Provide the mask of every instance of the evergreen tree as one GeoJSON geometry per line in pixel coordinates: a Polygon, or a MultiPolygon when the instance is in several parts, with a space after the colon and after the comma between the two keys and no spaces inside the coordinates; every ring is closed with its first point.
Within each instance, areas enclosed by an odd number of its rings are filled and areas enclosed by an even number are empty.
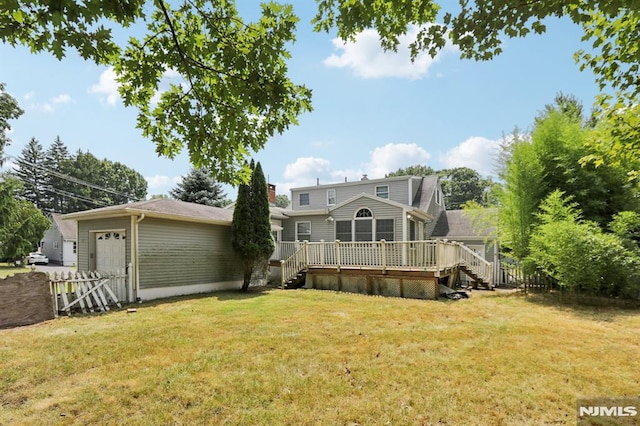
{"type": "Polygon", "coordinates": [[[47,202],[45,194],[45,190],[47,179],[45,164],[45,153],[43,147],[35,138],[31,138],[27,145],[23,148],[17,162],[17,168],[14,173],[21,180],[23,185],[22,196],[24,199],[34,204],[37,208],[42,210],[47,207],[47,202]]]}
{"type": "Polygon", "coordinates": [[[45,192],[47,195],[47,210],[54,212],[67,213],[66,206],[68,203],[68,196],[64,194],[69,192],[70,185],[69,181],[60,176],[62,174],[68,174],[69,170],[70,155],[68,150],[58,135],[46,152],[44,162],[46,172],[45,187],[45,192]]]}
{"type": "Polygon", "coordinates": [[[227,204],[226,194],[223,191],[222,186],[214,181],[207,169],[197,168],[193,168],[188,175],[183,177],[182,182],[178,183],[176,187],[170,191],[170,195],[175,199],[187,202],[191,202],[210,206],[221,207],[227,204]]]}
{"type": "Polygon", "coordinates": [[[253,170],[249,184],[240,184],[238,191],[238,196],[234,210],[232,228],[232,246],[240,255],[243,260],[244,268],[242,291],[247,291],[254,271],[259,266],[266,266],[269,258],[274,249],[274,243],[271,231],[267,184],[260,163],[254,166],[253,160],[249,166],[253,170]]]}

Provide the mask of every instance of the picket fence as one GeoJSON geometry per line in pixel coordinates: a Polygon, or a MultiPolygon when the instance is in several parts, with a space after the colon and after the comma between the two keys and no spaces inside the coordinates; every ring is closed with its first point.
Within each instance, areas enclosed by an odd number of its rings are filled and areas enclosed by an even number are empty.
{"type": "Polygon", "coordinates": [[[108,311],[115,307],[122,308],[121,302],[130,302],[132,297],[131,275],[125,270],[117,270],[110,273],[88,272],[79,272],[55,273],[49,274],[50,289],[52,296],[56,315],[63,312],[70,316],[72,312],[92,313],[97,311],[102,312],[108,311]]]}

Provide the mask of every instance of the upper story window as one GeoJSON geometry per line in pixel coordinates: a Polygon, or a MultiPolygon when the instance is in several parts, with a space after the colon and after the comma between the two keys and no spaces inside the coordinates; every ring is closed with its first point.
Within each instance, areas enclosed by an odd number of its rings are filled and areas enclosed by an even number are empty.
{"type": "Polygon", "coordinates": [[[334,189],[328,189],[327,192],[327,205],[335,205],[336,203],[336,190],[334,189]]]}
{"type": "Polygon", "coordinates": [[[383,198],[385,199],[389,199],[389,187],[390,186],[386,185],[375,186],[375,192],[377,197],[383,198]]]}
{"type": "Polygon", "coordinates": [[[309,193],[300,193],[299,196],[299,205],[302,206],[306,206],[310,204],[310,197],[309,193]]]}
{"type": "Polygon", "coordinates": [[[442,201],[443,195],[439,188],[436,188],[435,191],[435,200],[436,204],[441,205],[443,204],[443,199],[442,201]]]}

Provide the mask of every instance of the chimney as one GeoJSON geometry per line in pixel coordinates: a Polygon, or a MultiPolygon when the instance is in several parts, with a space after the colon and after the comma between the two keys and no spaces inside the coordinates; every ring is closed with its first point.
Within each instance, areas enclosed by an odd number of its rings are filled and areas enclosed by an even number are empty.
{"type": "Polygon", "coordinates": [[[268,200],[270,205],[275,205],[276,201],[276,186],[273,184],[268,184],[268,200]]]}

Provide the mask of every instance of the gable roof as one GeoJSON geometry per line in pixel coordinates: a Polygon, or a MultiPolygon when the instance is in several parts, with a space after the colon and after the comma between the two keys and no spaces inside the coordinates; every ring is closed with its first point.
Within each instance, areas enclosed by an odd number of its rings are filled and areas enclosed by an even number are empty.
{"type": "Polygon", "coordinates": [[[106,207],[63,215],[62,219],[67,220],[71,219],[82,220],[117,217],[128,216],[136,216],[144,214],[146,217],[150,217],[192,222],[208,223],[226,225],[230,226],[232,222],[233,214],[232,210],[169,199],[153,199],[143,201],[113,206],[106,207]]]}
{"type": "Polygon", "coordinates": [[[71,240],[75,241],[77,237],[77,222],[74,220],[63,220],[61,214],[57,213],[51,213],[51,219],[53,224],[57,227],[59,231],[62,236],[63,240],[71,240]]]}
{"type": "Polygon", "coordinates": [[[351,203],[359,199],[366,198],[374,201],[383,203],[394,206],[409,212],[413,215],[423,220],[433,220],[433,217],[425,211],[420,209],[390,200],[378,197],[371,194],[365,193],[361,193],[331,207],[328,211],[331,212],[335,210],[351,203]]]}
{"type": "Polygon", "coordinates": [[[480,232],[474,229],[470,215],[463,210],[450,210],[446,211],[443,211],[438,220],[432,234],[433,237],[441,237],[454,239],[457,238],[483,238],[492,236],[496,233],[494,229],[489,229],[485,232],[480,232]]]}

